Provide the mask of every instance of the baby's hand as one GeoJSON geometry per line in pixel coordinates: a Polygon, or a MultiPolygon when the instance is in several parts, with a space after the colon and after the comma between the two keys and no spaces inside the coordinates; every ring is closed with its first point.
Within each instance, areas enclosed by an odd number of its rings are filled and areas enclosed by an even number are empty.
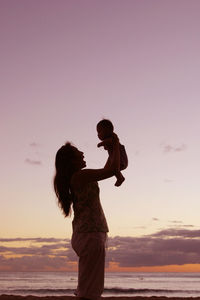
{"type": "Polygon", "coordinates": [[[103,141],[99,143],[98,142],[97,147],[99,147],[103,146],[105,150],[108,150],[108,148],[105,142],[106,141],[103,141]]]}
{"type": "Polygon", "coordinates": [[[101,142],[97,144],[97,148],[98,147],[104,146],[104,142],[101,142]]]}
{"type": "Polygon", "coordinates": [[[111,137],[112,138],[107,138],[101,142],[97,145],[99,147],[104,146],[104,149],[108,150],[111,146],[112,149],[113,142],[113,138],[111,137]]]}

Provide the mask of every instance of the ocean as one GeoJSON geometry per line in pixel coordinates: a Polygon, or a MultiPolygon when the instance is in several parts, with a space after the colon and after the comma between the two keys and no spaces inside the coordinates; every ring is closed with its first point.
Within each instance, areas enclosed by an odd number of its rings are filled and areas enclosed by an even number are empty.
{"type": "MultiPolygon", "coordinates": [[[[200,297],[200,273],[106,273],[105,282],[105,289],[102,296],[157,296],[180,297],[200,297]]],[[[0,295],[4,294],[11,295],[20,295],[24,296],[28,295],[43,296],[56,296],[73,295],[77,284],[77,273],[67,272],[0,272],[0,295]]]]}

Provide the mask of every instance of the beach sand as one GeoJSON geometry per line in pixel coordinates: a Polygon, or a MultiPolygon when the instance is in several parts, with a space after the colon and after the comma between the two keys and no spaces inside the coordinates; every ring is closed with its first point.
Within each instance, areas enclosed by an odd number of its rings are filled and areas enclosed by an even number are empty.
{"type": "MultiPolygon", "coordinates": [[[[74,300],[79,299],[73,296],[48,296],[44,297],[30,296],[23,296],[5,295],[1,295],[0,298],[0,300],[74,300]]],[[[158,297],[154,296],[150,297],[137,296],[135,297],[103,297],[100,299],[105,300],[148,300],[182,300],[191,299],[200,300],[200,297],[167,297],[161,296],[163,297],[158,297]]]]}

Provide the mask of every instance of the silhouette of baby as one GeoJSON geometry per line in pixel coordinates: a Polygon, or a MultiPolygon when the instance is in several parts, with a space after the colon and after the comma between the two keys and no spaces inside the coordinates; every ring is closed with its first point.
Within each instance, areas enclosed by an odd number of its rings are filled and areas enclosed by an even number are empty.
{"type": "MultiPolygon", "coordinates": [[[[98,143],[97,147],[98,146],[99,147],[103,146],[105,150],[109,151],[108,152],[108,153],[112,152],[113,144],[113,139],[114,127],[111,121],[107,119],[102,119],[97,125],[97,132],[99,139],[103,142],[98,143]]],[[[119,168],[116,172],[115,175],[117,180],[115,184],[115,186],[120,186],[123,182],[125,179],[121,172],[121,170],[123,170],[127,168],[128,164],[128,159],[126,151],[124,145],[119,144],[119,148],[120,158],[119,168]]]]}

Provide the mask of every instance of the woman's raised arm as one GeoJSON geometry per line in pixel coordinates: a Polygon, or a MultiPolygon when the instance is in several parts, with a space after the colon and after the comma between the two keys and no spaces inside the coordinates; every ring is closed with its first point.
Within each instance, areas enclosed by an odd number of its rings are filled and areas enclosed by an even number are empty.
{"type": "Polygon", "coordinates": [[[114,134],[113,139],[113,148],[112,152],[109,152],[109,156],[104,168],[98,169],[84,169],[76,172],[72,177],[71,181],[71,185],[74,187],[79,187],[83,186],[88,183],[94,181],[98,181],[106,179],[112,177],[116,172],[118,170],[120,161],[119,162],[120,157],[119,150],[119,140],[116,134],[114,134]]]}

